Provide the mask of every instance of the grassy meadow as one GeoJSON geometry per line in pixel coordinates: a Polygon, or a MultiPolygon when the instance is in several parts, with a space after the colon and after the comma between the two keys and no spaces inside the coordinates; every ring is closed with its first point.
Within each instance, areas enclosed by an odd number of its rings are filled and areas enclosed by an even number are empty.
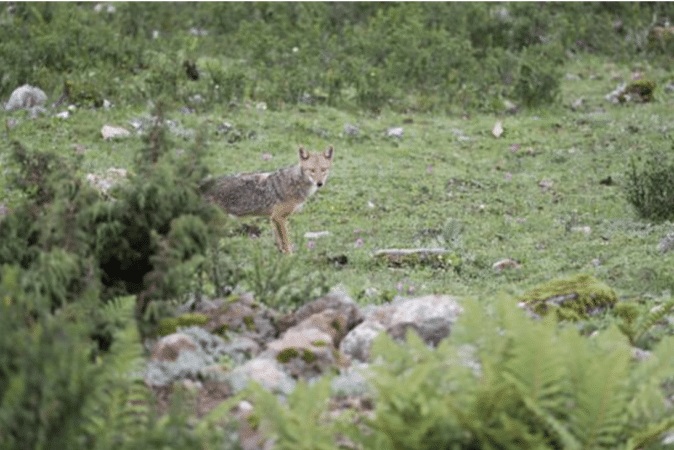
{"type": "MultiPolygon", "coordinates": [[[[674,250],[674,229],[668,207],[674,177],[648,163],[659,157],[665,170],[672,165],[674,29],[668,25],[674,10],[670,3],[406,3],[225,2],[76,4],[19,2],[0,6],[0,100],[7,101],[15,88],[27,83],[44,89],[48,98],[41,113],[1,111],[0,176],[0,425],[0,448],[134,448],[207,448],[227,434],[176,403],[163,419],[148,406],[155,400],[137,370],[148,356],[142,340],[191,296],[214,298],[252,291],[257,302],[279,310],[293,310],[338,286],[362,305],[389,303],[395,296],[453,295],[485,308],[468,312],[462,338],[482,352],[484,367],[493,367],[492,380],[461,372],[456,379],[444,379],[447,345],[436,353],[421,343],[377,343],[391,373],[380,373],[380,406],[378,445],[348,448],[423,448],[399,443],[423,435],[401,432],[401,441],[386,441],[386,427],[424,416],[430,435],[442,438],[451,408],[437,399],[458,387],[475,408],[443,448],[617,448],[610,443],[631,442],[625,448],[665,448],[655,440],[671,428],[671,351],[674,250]],[[201,204],[196,183],[207,176],[273,170],[297,163],[299,145],[316,152],[334,145],[334,161],[329,179],[288,222],[296,253],[288,257],[277,250],[268,221],[263,218],[232,219],[201,204]],[[614,289],[622,305],[573,324],[532,320],[518,314],[517,298],[543,282],[587,273],[614,289]],[[540,360],[557,368],[554,381],[573,391],[564,370],[588,371],[587,408],[615,405],[616,428],[607,420],[605,445],[564,430],[567,422],[582,430],[581,405],[569,412],[562,394],[548,411],[547,396],[525,398],[520,381],[498,377],[509,370],[538,381],[540,360]],[[605,96],[622,84],[641,80],[656,84],[651,101],[610,102],[605,96]],[[391,263],[374,255],[379,249],[444,248],[446,255],[391,263]],[[90,174],[104,178],[109,168],[124,169],[128,178],[104,195],[89,186],[90,174]],[[643,215],[629,198],[635,187],[635,167],[650,205],[660,216],[643,215]],[[505,391],[511,396],[489,410],[521,424],[478,422],[505,391]],[[398,386],[400,376],[420,371],[434,382],[398,386]],[[635,345],[658,355],[640,366],[630,358],[635,345]],[[492,434],[513,435],[513,445],[481,446],[492,434]],[[101,130],[106,125],[125,128],[131,134],[104,140],[101,130]],[[624,392],[638,392],[663,410],[648,409],[624,392]],[[541,444],[521,447],[520,433],[541,444]],[[68,94],[65,104],[51,106],[62,93],[68,94]],[[657,364],[661,383],[647,371],[657,364]],[[166,120],[152,128],[154,115],[166,120]],[[505,328],[514,338],[499,336],[505,328]]],[[[335,428],[323,428],[314,395],[329,395],[326,383],[298,387],[290,409],[258,392],[258,400],[284,411],[278,422],[292,431],[277,448],[303,448],[292,439],[296,422],[307,426],[333,448],[335,428]]]]}
{"type": "MultiPolygon", "coordinates": [[[[545,280],[587,272],[608,283],[625,299],[657,298],[668,294],[673,282],[671,253],[659,253],[657,243],[671,231],[671,223],[653,223],[640,219],[628,201],[624,190],[629,162],[653,150],[669,151],[672,125],[669,115],[674,95],[659,89],[652,103],[611,104],[603,97],[638,71],[666,86],[669,74],[646,63],[617,64],[604,57],[583,56],[569,61],[564,67],[560,104],[508,114],[474,113],[462,115],[384,111],[377,115],[362,111],[352,112],[321,105],[296,104],[276,111],[250,101],[182,114],[177,106],[166,112],[166,118],[202,135],[207,165],[212,175],[253,171],[270,171],[295,163],[299,144],[317,151],[334,144],[336,158],[328,183],[289,220],[297,255],[292,257],[292,278],[319,271],[327,286],[341,285],[362,303],[379,302],[395,295],[439,293],[488,298],[499,292],[516,295],[545,280]],[[381,248],[443,247],[450,250],[447,260],[437,264],[411,264],[394,268],[372,257],[381,248]],[[518,262],[520,267],[495,270],[493,264],[508,257],[518,262]],[[312,244],[302,236],[309,231],[329,231],[312,244]],[[491,131],[497,121],[502,121],[504,133],[496,139],[491,131]],[[388,129],[402,126],[403,136],[389,136],[388,129]],[[583,99],[579,108],[569,107],[577,99],[583,99]],[[352,135],[346,128],[349,124],[358,130],[352,135]]],[[[129,121],[149,115],[148,109],[117,104],[109,109],[78,109],[67,120],[49,116],[32,121],[18,115],[18,124],[4,133],[32,148],[49,149],[66,156],[82,152],[81,172],[102,174],[110,167],[131,170],[141,142],[138,136],[103,141],[100,130],[106,124],[133,129],[129,121]]],[[[223,243],[241,268],[251,268],[256,251],[271,261],[284,256],[277,254],[267,219],[231,220],[232,232],[223,243]],[[258,241],[235,231],[245,224],[258,226],[263,233],[258,241]]],[[[175,151],[189,151],[195,139],[174,136],[175,151]]]]}

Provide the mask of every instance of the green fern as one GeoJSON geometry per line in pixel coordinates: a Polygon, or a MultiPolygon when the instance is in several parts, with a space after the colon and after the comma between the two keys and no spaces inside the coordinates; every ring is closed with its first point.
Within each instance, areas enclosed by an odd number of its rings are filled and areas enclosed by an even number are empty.
{"type": "MultiPolygon", "coordinates": [[[[396,342],[384,332],[374,340],[372,351],[375,363],[369,369],[376,407],[374,418],[362,417],[356,411],[326,422],[328,392],[322,388],[299,384],[285,405],[261,388],[251,391],[261,423],[272,426],[278,448],[334,448],[334,431],[344,434],[359,448],[383,450],[406,449],[424,450],[453,449],[533,450],[646,449],[674,425],[674,420],[666,409],[662,389],[663,381],[674,377],[674,337],[665,338],[647,360],[638,363],[632,362],[630,344],[615,326],[592,338],[583,337],[574,327],[559,325],[553,316],[544,320],[531,320],[506,297],[491,304],[487,311],[475,300],[464,300],[464,312],[449,337],[432,350],[412,330],[408,331],[405,342],[396,342]],[[321,442],[312,447],[308,442],[321,442]]],[[[228,413],[230,404],[208,420],[212,421],[228,413]]]]}
{"type": "Polygon", "coordinates": [[[98,363],[102,369],[97,388],[88,405],[87,414],[88,421],[86,428],[89,440],[98,448],[114,447],[119,444],[131,441],[141,435],[146,427],[150,413],[150,395],[140,375],[142,368],[142,355],[143,351],[134,319],[135,307],[135,296],[114,299],[102,307],[104,315],[119,327],[113,337],[113,343],[108,354],[100,357],[98,363]]]}
{"type": "Polygon", "coordinates": [[[674,298],[670,298],[668,301],[650,311],[647,315],[640,320],[635,330],[634,342],[638,342],[643,337],[659,322],[674,310],[674,298]]]}
{"type": "Polygon", "coordinates": [[[670,337],[651,363],[636,366],[631,361],[629,344],[615,326],[593,339],[584,338],[573,327],[560,328],[553,319],[532,322],[507,299],[500,299],[486,312],[475,301],[466,301],[464,314],[456,325],[452,335],[434,351],[422,351],[409,343],[397,344],[383,334],[373,348],[373,356],[384,360],[372,382],[377,392],[377,417],[369,423],[374,435],[360,440],[366,448],[377,441],[387,441],[390,448],[450,448],[453,444],[466,448],[523,449],[604,449],[628,448],[657,439],[671,424],[659,403],[664,404],[660,383],[674,374],[674,366],[669,346],[674,345],[670,337]],[[430,423],[423,416],[427,410],[443,423],[444,440],[431,445],[416,431],[430,423]],[[456,357],[464,345],[473,346],[480,366],[477,375],[467,379],[456,357]],[[414,380],[406,374],[415,374],[414,380]]]}
{"type": "Polygon", "coordinates": [[[617,326],[629,340],[631,345],[643,348],[649,348],[651,343],[648,341],[649,334],[674,308],[674,297],[670,299],[654,308],[644,315],[639,318],[639,307],[635,304],[631,302],[625,302],[617,304],[614,313],[624,320],[617,326]]]}
{"type": "Polygon", "coordinates": [[[572,390],[574,406],[571,412],[570,424],[572,431],[583,444],[583,448],[618,448],[618,444],[625,441],[629,417],[625,412],[628,406],[630,390],[628,382],[630,355],[628,344],[617,330],[614,328],[597,337],[599,345],[594,346],[595,342],[588,342],[570,335],[566,342],[575,342],[574,348],[576,352],[575,357],[569,358],[568,363],[571,370],[572,390]]]}

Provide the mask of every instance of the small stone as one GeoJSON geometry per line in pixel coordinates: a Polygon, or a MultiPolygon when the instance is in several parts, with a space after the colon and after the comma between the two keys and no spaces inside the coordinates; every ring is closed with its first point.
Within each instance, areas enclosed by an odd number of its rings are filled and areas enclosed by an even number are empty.
{"type": "Polygon", "coordinates": [[[101,130],[101,133],[104,140],[108,140],[113,138],[122,137],[130,136],[130,132],[124,128],[107,125],[104,125],[101,130]]]}
{"type": "Polygon", "coordinates": [[[496,138],[500,138],[503,133],[504,129],[503,131],[502,121],[498,120],[500,121],[497,121],[492,129],[492,135],[496,138]]]}
{"type": "Polygon", "coordinates": [[[402,138],[403,136],[404,131],[402,127],[394,127],[387,130],[387,136],[390,137],[402,138]]]}
{"type": "Polygon", "coordinates": [[[330,235],[330,231],[321,231],[317,232],[307,232],[304,234],[304,238],[309,239],[316,239],[322,237],[324,237],[330,235]]]}
{"type": "Polygon", "coordinates": [[[506,269],[520,269],[521,265],[518,261],[510,258],[505,258],[494,263],[492,267],[495,270],[500,272],[506,269]]]}

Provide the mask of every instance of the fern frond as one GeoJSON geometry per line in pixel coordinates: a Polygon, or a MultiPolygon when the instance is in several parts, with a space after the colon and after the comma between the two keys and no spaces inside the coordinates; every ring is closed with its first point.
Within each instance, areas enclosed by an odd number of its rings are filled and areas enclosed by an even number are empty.
{"type": "Polygon", "coordinates": [[[651,424],[646,428],[638,431],[635,435],[630,438],[625,446],[626,450],[636,450],[642,448],[644,448],[654,442],[666,432],[674,429],[674,417],[669,416],[655,424],[651,424]]]}
{"type": "Polygon", "coordinates": [[[674,309],[674,296],[667,301],[653,310],[652,310],[643,318],[639,322],[639,323],[634,330],[634,337],[632,341],[636,342],[654,326],[674,309]]]}
{"type": "Polygon", "coordinates": [[[569,392],[567,372],[567,351],[556,331],[554,318],[538,323],[531,323],[526,327],[519,330],[513,337],[513,344],[503,368],[506,375],[531,399],[543,408],[551,412],[560,413],[565,411],[569,392]]]}
{"type": "Polygon", "coordinates": [[[135,304],[135,296],[113,299],[102,307],[106,316],[112,319],[118,328],[113,337],[113,343],[108,353],[99,360],[101,372],[100,380],[97,389],[88,405],[88,423],[85,428],[89,437],[97,443],[97,448],[115,447],[114,443],[127,442],[142,433],[147,423],[150,411],[150,395],[140,375],[142,367],[142,347],[134,318],[135,304]]]}
{"type": "Polygon", "coordinates": [[[629,418],[626,412],[630,399],[626,384],[629,372],[630,356],[629,350],[621,333],[615,328],[598,338],[596,349],[586,345],[590,358],[579,358],[576,362],[582,362],[582,367],[574,366],[575,370],[582,370],[582,375],[574,377],[574,396],[575,406],[571,412],[571,423],[573,432],[583,444],[583,448],[617,448],[629,418]]]}

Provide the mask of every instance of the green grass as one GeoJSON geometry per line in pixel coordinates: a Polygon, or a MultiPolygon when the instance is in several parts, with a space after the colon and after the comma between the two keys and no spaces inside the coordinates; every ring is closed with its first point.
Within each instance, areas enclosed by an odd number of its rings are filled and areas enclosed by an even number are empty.
{"type": "MultiPolygon", "coordinates": [[[[296,162],[299,143],[315,151],[333,143],[336,157],[329,181],[289,222],[297,254],[294,275],[320,270],[330,285],[342,284],[351,295],[363,302],[379,301],[393,294],[397,283],[414,286],[415,294],[440,293],[488,298],[500,292],[517,295],[543,281],[585,271],[612,286],[622,298],[658,297],[672,288],[674,253],[659,254],[656,243],[672,229],[669,223],[651,224],[639,219],[625,198],[623,186],[630,157],[657,148],[671,148],[671,112],[674,96],[661,90],[669,79],[666,71],[649,67],[646,63],[622,66],[594,56],[568,62],[563,72],[579,76],[563,80],[561,103],[548,109],[524,110],[513,116],[473,115],[466,117],[383,111],[379,116],[305,104],[280,111],[258,110],[253,102],[219,106],[187,115],[177,112],[181,105],[173,104],[166,117],[180,122],[180,127],[204,130],[208,152],[207,162],[213,174],[272,170],[296,162]],[[438,268],[416,266],[392,268],[374,260],[371,253],[380,248],[442,246],[451,250],[452,267],[438,268]],[[637,69],[659,83],[653,103],[612,105],[603,97],[637,69]],[[522,268],[496,272],[491,265],[504,258],[517,259],[522,268]],[[308,231],[330,231],[330,236],[318,238],[312,251],[301,236],[308,231]],[[402,139],[386,136],[386,129],[401,125],[405,130],[402,139]],[[497,140],[490,132],[496,120],[503,120],[504,134],[497,140]],[[347,122],[360,128],[358,136],[347,136],[343,128],[347,122]],[[235,128],[226,135],[215,131],[224,120],[235,128]],[[568,104],[582,96],[584,106],[573,112],[568,104]],[[332,259],[345,254],[347,265],[337,267],[332,259]],[[266,152],[274,156],[269,162],[260,157],[266,152]],[[611,176],[612,185],[599,184],[611,176]]],[[[49,117],[32,120],[15,113],[20,123],[2,134],[33,148],[53,149],[64,155],[75,155],[75,145],[83,146],[82,178],[88,172],[103,172],[110,167],[130,168],[137,150],[144,145],[138,137],[103,142],[99,130],[106,124],[122,126],[134,132],[128,121],[148,114],[148,110],[118,105],[108,110],[79,109],[67,120],[49,117]]],[[[255,245],[274,247],[271,231],[265,219],[242,219],[243,223],[257,223],[263,231],[260,243],[243,235],[227,238],[241,267],[252,267],[255,245]]],[[[176,148],[188,151],[194,142],[174,136],[176,148]]],[[[11,192],[5,200],[11,204],[11,192]]]]}

